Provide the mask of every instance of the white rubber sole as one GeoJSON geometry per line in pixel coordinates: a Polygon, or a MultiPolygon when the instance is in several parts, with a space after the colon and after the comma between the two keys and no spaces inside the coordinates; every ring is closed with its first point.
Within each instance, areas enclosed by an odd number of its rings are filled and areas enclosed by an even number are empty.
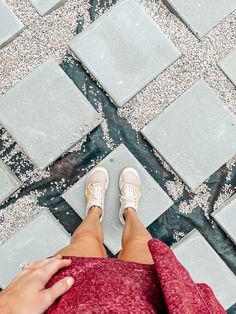
{"type": "MultiPolygon", "coordinates": [[[[86,181],[85,196],[86,194],[86,193],[88,185],[88,181],[91,175],[93,175],[96,171],[100,170],[98,171],[103,171],[105,173],[106,179],[105,190],[107,190],[109,185],[109,175],[107,169],[103,167],[98,167],[100,166],[96,167],[92,170],[91,171],[88,176],[86,181]]],[[[102,222],[104,217],[104,208],[102,208],[102,214],[100,218],[100,222],[102,222]]],[[[90,208],[86,209],[86,216],[87,216],[89,209],[90,208]]]]}
{"type": "MultiPolygon", "coordinates": [[[[138,173],[134,168],[130,167],[127,167],[123,169],[120,175],[119,180],[119,187],[121,191],[122,187],[122,178],[125,174],[127,172],[131,172],[136,175],[139,179],[140,184],[141,186],[141,180],[138,173]]],[[[125,222],[123,214],[124,213],[124,209],[120,208],[119,212],[119,216],[120,222],[123,224],[121,225],[125,225],[125,222]]],[[[136,211],[137,213],[137,210],[136,211]]]]}

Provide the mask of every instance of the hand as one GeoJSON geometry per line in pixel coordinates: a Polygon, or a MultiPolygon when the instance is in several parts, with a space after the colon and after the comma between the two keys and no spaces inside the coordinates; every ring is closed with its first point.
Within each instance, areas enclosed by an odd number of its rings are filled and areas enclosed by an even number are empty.
{"type": "Polygon", "coordinates": [[[58,270],[71,264],[71,260],[67,259],[62,259],[62,256],[58,255],[51,258],[33,262],[26,266],[9,285],[9,286],[0,293],[0,314],[42,314],[51,306],[56,299],[70,289],[74,282],[73,277],[66,277],[59,281],[50,288],[45,290],[45,286],[49,280],[58,270]]]}

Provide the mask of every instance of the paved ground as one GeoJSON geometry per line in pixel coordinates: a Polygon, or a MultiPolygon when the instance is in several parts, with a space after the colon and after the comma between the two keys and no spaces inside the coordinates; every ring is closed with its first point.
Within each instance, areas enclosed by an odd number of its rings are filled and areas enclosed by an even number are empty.
{"type": "MultiPolygon", "coordinates": [[[[236,90],[233,68],[236,64],[233,49],[236,44],[236,9],[233,0],[222,7],[220,3],[216,11],[212,10],[208,23],[201,25],[204,14],[209,14],[208,2],[189,1],[188,5],[200,4],[195,9],[179,5],[177,1],[142,1],[142,5],[158,25],[158,36],[162,36],[161,44],[168,39],[165,49],[173,52],[162,64],[155,57],[152,38],[141,38],[139,32],[134,36],[135,28],[127,41],[131,48],[125,47],[123,38],[112,37],[111,26],[106,32],[95,35],[103,40],[105,35],[113,50],[106,50],[99,42],[95,45],[88,35],[78,39],[80,46],[70,45],[74,54],[67,47],[75,35],[88,27],[91,22],[113,3],[74,1],[69,1],[42,18],[28,1],[6,1],[25,27],[17,37],[0,50],[0,88],[3,95],[0,99],[0,119],[5,128],[1,128],[1,159],[10,168],[2,167],[2,179],[9,185],[9,177],[12,181],[12,190],[0,188],[1,199],[5,199],[19,187],[20,181],[24,184],[7,202],[2,204],[0,212],[0,242],[5,244],[0,250],[7,250],[18,239],[28,238],[28,232],[17,235],[17,231],[25,225],[32,229],[30,222],[46,206],[67,230],[72,233],[81,220],[75,211],[83,218],[81,211],[72,201],[61,195],[72,186],[72,198],[76,198],[76,186],[84,181],[82,177],[105,157],[112,162],[126,159],[129,154],[137,160],[146,178],[151,177],[151,187],[161,190],[160,199],[152,201],[161,204],[167,196],[171,202],[156,209],[154,216],[147,213],[143,220],[153,235],[171,245],[183,238],[179,245],[183,247],[183,258],[188,253],[188,238],[183,237],[195,227],[217,253],[212,259],[211,264],[217,272],[223,271],[228,279],[224,288],[212,283],[219,294],[223,295],[222,300],[226,309],[235,302],[234,290],[236,266],[235,231],[232,224],[234,198],[225,203],[235,191],[236,182],[235,161],[236,144],[235,139],[236,90]],[[70,116],[76,109],[72,103],[66,110],[59,106],[60,98],[56,110],[46,105],[41,111],[39,107],[29,110],[27,103],[36,87],[40,89],[38,76],[26,83],[24,77],[50,58],[60,63],[65,75],[69,76],[81,92],[88,100],[88,106],[94,107],[104,120],[89,126],[80,125],[78,129],[68,129],[65,122],[70,120],[70,116]],[[109,155],[119,144],[124,144],[129,152],[114,158],[109,155]],[[184,109],[185,99],[196,99],[196,107],[188,112],[184,109]],[[211,213],[223,204],[219,211],[224,217],[212,219],[211,213]],[[195,92],[199,79],[206,88],[206,92],[195,92]],[[18,97],[26,84],[28,93],[27,99],[18,97]],[[93,80],[77,59],[81,60],[93,76],[93,80]],[[76,143],[84,132],[93,131],[82,140],[76,143]],[[97,85],[96,80],[106,89],[107,94],[97,85]],[[156,117],[157,126],[149,124],[156,117]],[[94,47],[88,59],[89,47],[94,47]],[[142,74],[136,83],[137,72],[142,74]],[[18,127],[14,119],[25,128],[18,127]],[[40,117],[37,121],[32,120],[34,116],[40,117]],[[58,118],[50,124],[53,116],[58,118]],[[221,288],[229,291],[222,294],[221,288]],[[162,136],[156,137],[156,130],[162,136]],[[60,141],[53,140],[60,135],[60,141]],[[14,110],[6,110],[10,105],[14,110]],[[66,132],[62,131],[64,122],[66,132]],[[132,88],[126,89],[132,82],[132,88]],[[44,148],[51,144],[51,149],[44,148]],[[197,173],[197,178],[191,175],[197,173]],[[117,61],[119,68],[115,68],[117,61]]],[[[51,103],[58,93],[44,88],[45,104],[51,103]]],[[[108,246],[114,254],[119,250],[119,239],[112,243],[108,230],[108,246]]],[[[130,18],[143,31],[155,25],[143,18],[143,25],[130,18]]],[[[192,270],[202,272],[203,261],[200,257],[198,265],[192,270]]],[[[57,74],[50,76],[52,86],[56,86],[57,74]]],[[[35,8],[43,15],[51,8],[35,8]]],[[[206,248],[205,256],[213,254],[206,248]]],[[[113,228],[120,228],[117,220],[113,228]]],[[[56,232],[60,232],[52,219],[56,232]]],[[[43,96],[38,92],[39,103],[43,96]]],[[[230,313],[235,313],[236,308],[232,307],[230,313]]],[[[123,36],[130,36],[127,30],[123,36]]]]}

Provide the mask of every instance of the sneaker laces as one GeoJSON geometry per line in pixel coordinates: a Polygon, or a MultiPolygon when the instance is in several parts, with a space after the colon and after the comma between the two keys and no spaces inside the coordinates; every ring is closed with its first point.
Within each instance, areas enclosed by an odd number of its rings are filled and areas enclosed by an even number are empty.
{"type": "Polygon", "coordinates": [[[124,208],[125,210],[126,206],[125,203],[134,203],[136,209],[138,205],[138,198],[135,194],[135,186],[130,184],[125,184],[124,191],[124,195],[119,194],[120,198],[120,201],[124,208]]]}
{"type": "Polygon", "coordinates": [[[94,183],[96,184],[91,184],[88,188],[92,195],[90,202],[91,203],[96,200],[100,202],[102,205],[103,201],[103,192],[104,188],[102,183],[94,183]]]}

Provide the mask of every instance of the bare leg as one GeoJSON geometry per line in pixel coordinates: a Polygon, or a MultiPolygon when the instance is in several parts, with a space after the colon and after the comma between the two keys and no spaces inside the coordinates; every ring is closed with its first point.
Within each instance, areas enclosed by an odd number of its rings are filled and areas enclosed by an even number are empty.
{"type": "Polygon", "coordinates": [[[125,221],[125,225],[124,230],[122,236],[122,249],[119,254],[118,258],[125,261],[130,261],[147,264],[152,264],[154,263],[150,252],[147,243],[152,237],[144,226],[139,219],[138,216],[133,208],[128,208],[124,211],[125,221]]]}
{"type": "Polygon", "coordinates": [[[94,206],[89,210],[88,214],[80,225],[75,231],[71,239],[70,245],[67,246],[58,252],[56,253],[65,256],[70,256],[91,257],[107,257],[106,249],[103,245],[104,237],[101,223],[100,223],[99,219],[101,212],[101,208],[94,206]]]}

